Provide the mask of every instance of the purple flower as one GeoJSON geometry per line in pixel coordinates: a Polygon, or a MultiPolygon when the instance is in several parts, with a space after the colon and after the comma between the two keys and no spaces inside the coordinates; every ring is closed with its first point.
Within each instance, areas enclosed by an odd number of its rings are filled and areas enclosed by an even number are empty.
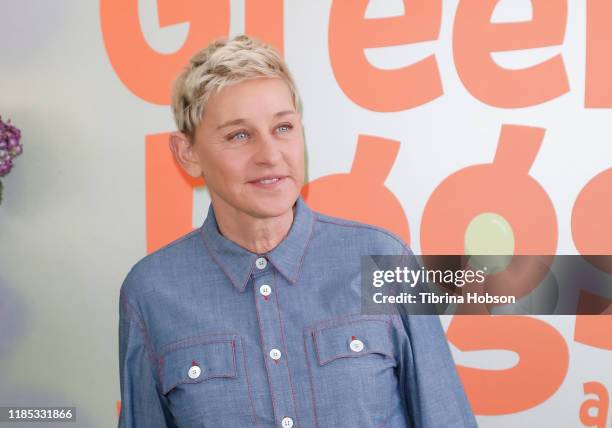
{"type": "Polygon", "coordinates": [[[12,168],[13,164],[12,160],[23,152],[23,147],[20,143],[21,135],[21,131],[10,123],[10,118],[5,124],[0,117],[0,178],[8,174],[12,168]]]}
{"type": "MultiPolygon", "coordinates": [[[[21,135],[21,131],[13,125],[11,124],[10,120],[3,122],[0,116],[0,177],[7,175],[11,170],[13,166],[13,159],[23,152],[23,148],[20,143],[21,135]]],[[[3,184],[1,180],[0,183],[0,205],[2,201],[3,184]]]]}
{"type": "Polygon", "coordinates": [[[0,177],[2,177],[8,174],[13,166],[11,157],[2,161],[0,161],[0,177]]]}

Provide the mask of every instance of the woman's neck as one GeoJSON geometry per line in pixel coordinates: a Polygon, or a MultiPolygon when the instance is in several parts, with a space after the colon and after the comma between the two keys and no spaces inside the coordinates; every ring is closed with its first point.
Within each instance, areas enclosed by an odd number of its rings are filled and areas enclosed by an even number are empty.
{"type": "Polygon", "coordinates": [[[277,246],[285,237],[288,233],[291,227],[294,216],[295,206],[280,216],[264,218],[256,218],[234,208],[220,199],[218,199],[212,204],[220,233],[226,238],[234,242],[238,245],[254,253],[259,254],[267,253],[277,246]]]}

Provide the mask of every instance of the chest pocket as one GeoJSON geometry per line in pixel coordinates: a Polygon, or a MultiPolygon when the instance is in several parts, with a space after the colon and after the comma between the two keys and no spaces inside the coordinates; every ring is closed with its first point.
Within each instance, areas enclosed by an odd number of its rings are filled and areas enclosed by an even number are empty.
{"type": "Polygon", "coordinates": [[[235,427],[252,425],[254,418],[254,414],[244,360],[244,349],[240,335],[213,335],[178,341],[166,346],[160,361],[160,380],[163,393],[168,399],[171,410],[179,426],[193,427],[222,426],[235,427]]]}
{"type": "Polygon", "coordinates": [[[396,355],[390,333],[391,325],[387,318],[372,316],[359,316],[317,325],[305,331],[306,350],[313,387],[314,404],[320,426],[353,427],[380,427],[401,402],[396,371],[396,355]]]}

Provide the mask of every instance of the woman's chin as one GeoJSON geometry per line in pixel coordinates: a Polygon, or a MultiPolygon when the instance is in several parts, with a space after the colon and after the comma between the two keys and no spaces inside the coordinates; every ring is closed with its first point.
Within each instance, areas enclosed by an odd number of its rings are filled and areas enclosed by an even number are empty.
{"type": "Polygon", "coordinates": [[[288,195],[283,195],[283,197],[270,198],[266,198],[263,200],[259,200],[254,204],[250,210],[253,216],[259,218],[267,218],[283,216],[292,210],[294,204],[297,198],[297,194],[295,197],[288,195]]]}

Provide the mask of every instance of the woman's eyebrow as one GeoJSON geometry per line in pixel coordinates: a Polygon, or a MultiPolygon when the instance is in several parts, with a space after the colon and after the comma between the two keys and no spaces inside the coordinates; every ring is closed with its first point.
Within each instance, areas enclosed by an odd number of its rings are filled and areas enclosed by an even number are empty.
{"type": "MultiPolygon", "coordinates": [[[[237,118],[224,123],[220,125],[215,129],[219,130],[226,127],[245,123],[247,119],[241,118],[237,118]]],[[[293,110],[284,110],[278,112],[274,114],[274,118],[276,118],[291,114],[296,114],[297,112],[293,110]]]]}
{"type": "Polygon", "coordinates": [[[229,126],[245,123],[246,121],[246,120],[242,118],[238,118],[227,122],[218,126],[216,129],[218,130],[229,126]]]}
{"type": "Polygon", "coordinates": [[[285,111],[276,112],[274,116],[275,118],[280,117],[285,115],[297,113],[296,111],[292,110],[283,110],[285,111]]]}

